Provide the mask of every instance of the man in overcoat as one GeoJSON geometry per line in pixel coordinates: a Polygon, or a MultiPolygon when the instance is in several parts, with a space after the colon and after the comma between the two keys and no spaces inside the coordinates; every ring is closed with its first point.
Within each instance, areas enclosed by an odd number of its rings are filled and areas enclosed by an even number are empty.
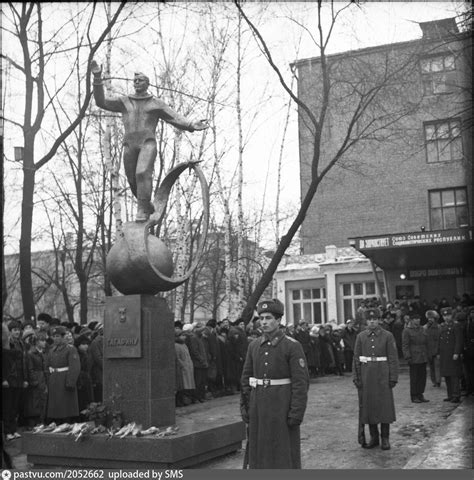
{"type": "Polygon", "coordinates": [[[451,307],[444,307],[440,310],[444,321],[441,325],[439,339],[440,371],[441,376],[445,378],[447,389],[447,398],[443,401],[450,401],[454,403],[459,403],[461,394],[460,385],[460,378],[462,374],[462,369],[461,354],[463,350],[463,333],[462,326],[453,320],[454,319],[451,307]]]}
{"type": "Polygon", "coordinates": [[[79,415],[78,397],[77,388],[77,382],[81,368],[79,355],[75,347],[67,343],[65,339],[66,329],[64,326],[57,326],[52,329],[51,333],[53,340],[53,345],[48,354],[46,365],[49,373],[48,384],[48,398],[47,417],[51,420],[57,420],[65,422],[72,420],[79,415]]]}
{"type": "Polygon", "coordinates": [[[392,333],[384,329],[379,325],[380,313],[379,309],[368,309],[365,313],[367,328],[358,334],[354,348],[353,382],[360,391],[360,424],[369,424],[370,442],[361,444],[365,448],[374,448],[380,444],[378,424],[381,423],[382,450],[390,450],[389,435],[390,424],[396,420],[394,401],[392,390],[398,381],[399,364],[396,344],[392,333]]]}
{"type": "Polygon", "coordinates": [[[300,427],[306,408],[309,383],[309,375],[304,352],[299,342],[285,335],[285,330],[278,327],[284,312],[283,304],[274,299],[260,302],[257,308],[263,333],[262,337],[256,339],[249,345],[241,379],[241,412],[243,420],[248,424],[248,442],[246,455],[249,469],[294,469],[301,468],[300,436],[300,427]]]}
{"type": "Polygon", "coordinates": [[[428,340],[426,330],[421,327],[421,320],[419,314],[414,314],[402,333],[402,346],[404,357],[409,364],[410,384],[410,394],[412,403],[420,403],[429,401],[424,397],[424,393],[426,385],[427,373],[428,349],[428,340]]]}
{"type": "Polygon", "coordinates": [[[440,326],[438,322],[439,316],[438,312],[435,310],[426,310],[425,315],[427,322],[423,327],[427,336],[427,343],[428,363],[431,381],[434,387],[440,387],[441,383],[439,355],[439,340],[440,326]]]}

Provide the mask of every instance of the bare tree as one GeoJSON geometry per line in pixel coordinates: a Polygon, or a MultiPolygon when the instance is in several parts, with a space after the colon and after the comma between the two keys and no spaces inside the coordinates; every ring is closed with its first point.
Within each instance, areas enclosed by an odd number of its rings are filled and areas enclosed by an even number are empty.
{"type": "Polygon", "coordinates": [[[345,156],[359,144],[369,139],[389,139],[392,134],[391,128],[396,127],[397,121],[416,109],[416,104],[408,102],[404,105],[394,105],[388,110],[383,100],[388,94],[391,99],[397,98],[394,92],[407,86],[406,78],[413,70],[413,56],[398,58],[388,55],[381,58],[376,68],[360,60],[353,60],[349,68],[355,68],[352,77],[345,66],[343,70],[340,63],[329,60],[326,51],[338,18],[351,4],[340,6],[336,11],[335,2],[325,6],[330,10],[329,23],[324,25],[322,10],[323,2],[318,0],[317,9],[317,29],[314,35],[301,24],[314,41],[319,53],[318,72],[321,81],[317,86],[311,104],[307,104],[292,91],[261,33],[243,10],[240,2],[234,1],[235,5],[251,29],[266,60],[277,76],[282,87],[298,107],[301,122],[309,133],[308,149],[310,161],[308,168],[309,177],[302,196],[300,208],[285,235],[282,236],[268,266],[250,295],[242,315],[247,322],[250,320],[256,304],[270,282],[282,258],[302,224],[308,210],[321,183],[330,170],[337,164],[341,165],[345,156]],[[328,130],[328,110],[342,100],[346,113],[347,122],[338,126],[338,135],[331,143],[332,147],[328,151],[322,137],[328,130]]]}
{"type": "Polygon", "coordinates": [[[23,181],[20,246],[20,278],[24,316],[29,318],[35,315],[35,309],[32,280],[31,249],[32,227],[36,173],[54,157],[59,147],[79,125],[87,110],[92,94],[90,82],[90,62],[110,31],[116,23],[126,2],[120,2],[112,18],[100,32],[96,39],[92,39],[98,26],[93,23],[98,12],[96,3],[87,6],[76,16],[80,19],[87,9],[88,14],[83,27],[80,43],[71,47],[76,54],[75,63],[81,63],[81,50],[88,49],[85,73],[81,81],[84,86],[83,100],[76,115],[68,121],[68,125],[58,137],[52,139],[50,145],[46,147],[45,153],[38,158],[38,150],[35,144],[38,140],[38,135],[45,127],[44,123],[46,112],[55,103],[62,101],[60,96],[70,80],[70,74],[59,87],[52,91],[47,68],[54,64],[55,57],[61,55],[65,47],[62,41],[62,35],[71,26],[67,24],[53,27],[58,18],[50,11],[47,25],[43,19],[43,9],[55,9],[54,5],[46,6],[40,3],[10,3],[10,17],[3,20],[2,31],[12,37],[22,57],[20,61],[6,54],[1,54],[24,78],[25,107],[22,122],[14,122],[22,131],[24,143],[24,151],[22,160],[24,177],[23,181]]]}

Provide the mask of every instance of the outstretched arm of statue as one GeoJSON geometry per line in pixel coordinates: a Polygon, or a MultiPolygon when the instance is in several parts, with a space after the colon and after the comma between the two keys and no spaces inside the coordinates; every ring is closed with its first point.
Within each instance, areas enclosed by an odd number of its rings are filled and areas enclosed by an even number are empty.
{"type": "Polygon", "coordinates": [[[99,107],[106,110],[116,112],[122,112],[122,101],[118,98],[110,97],[106,97],[104,91],[102,76],[102,66],[98,65],[94,59],[91,63],[91,72],[93,76],[93,91],[96,104],[99,107]]]}
{"type": "Polygon", "coordinates": [[[207,129],[209,125],[206,120],[194,121],[189,119],[178,113],[171,108],[164,102],[158,99],[154,99],[157,103],[156,109],[160,118],[168,123],[181,130],[185,130],[190,132],[207,129]]]}

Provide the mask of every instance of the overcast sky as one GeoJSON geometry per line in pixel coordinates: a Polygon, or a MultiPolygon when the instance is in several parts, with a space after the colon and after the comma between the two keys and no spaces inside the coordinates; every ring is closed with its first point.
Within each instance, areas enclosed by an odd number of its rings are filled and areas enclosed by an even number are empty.
{"type": "MultiPolygon", "coordinates": [[[[327,53],[333,53],[420,38],[422,33],[417,23],[431,20],[452,17],[459,11],[463,2],[368,2],[359,8],[351,8],[342,16],[336,28],[327,53]]],[[[256,56],[247,69],[243,94],[250,103],[254,85],[269,82],[269,86],[275,93],[273,99],[267,104],[245,153],[244,175],[246,183],[243,200],[248,205],[260,204],[265,197],[266,208],[271,211],[276,197],[276,182],[275,171],[279,153],[285,116],[287,97],[264,59],[256,56]]],[[[289,15],[306,23],[314,32],[315,20],[315,2],[274,2],[269,5],[271,21],[262,24],[261,32],[271,49],[279,66],[289,79],[289,64],[297,58],[296,47],[301,30],[295,23],[288,20],[289,15]]],[[[297,208],[299,201],[299,171],[296,114],[293,110],[284,148],[283,169],[282,203],[289,208],[297,208]]],[[[19,217],[21,199],[10,198],[10,208],[5,213],[5,231],[10,237],[5,249],[7,254],[18,250],[19,225],[17,221],[19,217]]],[[[298,58],[316,57],[319,53],[307,34],[302,39],[299,49],[298,58]]],[[[5,142],[5,153],[8,158],[13,158],[12,143],[6,123],[5,142]]],[[[251,15],[253,5],[246,3],[243,9],[251,15]]],[[[142,65],[129,65],[131,70],[138,69],[145,70],[142,65]]],[[[37,244],[34,249],[45,248],[42,244],[37,244]]],[[[342,6],[342,2],[337,2],[336,7],[342,6]]],[[[36,220],[36,228],[41,225],[36,220]]],[[[58,2],[58,9],[62,8],[58,2]]]]}

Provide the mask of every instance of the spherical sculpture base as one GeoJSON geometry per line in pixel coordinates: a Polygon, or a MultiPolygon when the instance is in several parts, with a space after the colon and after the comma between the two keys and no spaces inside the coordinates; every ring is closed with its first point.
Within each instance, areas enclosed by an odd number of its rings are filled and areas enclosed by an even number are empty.
{"type": "Polygon", "coordinates": [[[145,242],[145,228],[144,223],[130,222],[123,225],[123,237],[112,247],[107,256],[106,270],[110,280],[116,289],[123,294],[127,295],[140,294],[153,294],[170,289],[168,283],[159,277],[150,264],[150,260],[156,269],[166,277],[171,277],[173,273],[173,265],[172,254],[163,242],[153,235],[148,234],[147,240],[148,244],[149,256],[147,254],[145,242]]]}

